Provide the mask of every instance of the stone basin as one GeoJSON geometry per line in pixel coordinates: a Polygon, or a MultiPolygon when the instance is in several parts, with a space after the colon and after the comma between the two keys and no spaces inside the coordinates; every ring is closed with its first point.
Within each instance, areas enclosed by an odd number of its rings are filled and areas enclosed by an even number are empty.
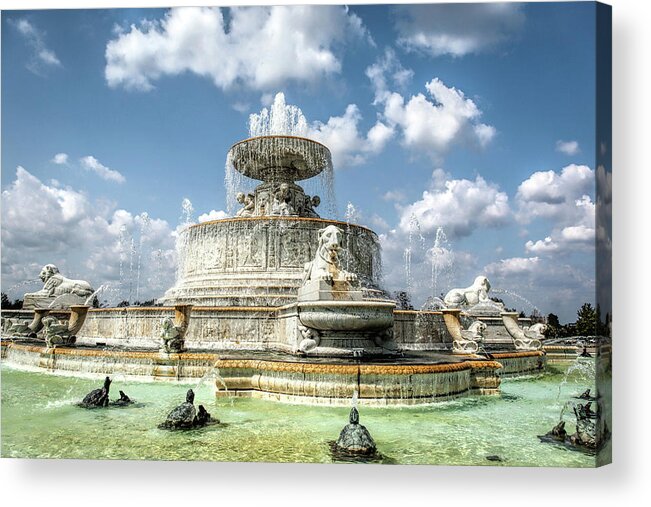
{"type": "Polygon", "coordinates": [[[381,331],[393,326],[393,312],[395,308],[395,303],[391,302],[363,301],[316,301],[312,302],[298,302],[298,311],[299,319],[304,326],[322,331],[381,331]]]}
{"type": "Polygon", "coordinates": [[[231,147],[229,155],[235,168],[244,175],[250,178],[266,181],[297,181],[306,179],[316,176],[324,170],[332,168],[331,154],[328,148],[319,142],[306,138],[283,135],[274,135],[250,138],[239,142],[231,147]]]}

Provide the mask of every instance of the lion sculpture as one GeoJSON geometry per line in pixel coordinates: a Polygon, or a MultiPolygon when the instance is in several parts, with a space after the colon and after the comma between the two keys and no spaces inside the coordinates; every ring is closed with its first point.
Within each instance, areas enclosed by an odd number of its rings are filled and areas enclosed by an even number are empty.
{"type": "Polygon", "coordinates": [[[339,253],[342,248],[341,246],[343,231],[335,225],[329,225],[323,229],[319,230],[319,241],[316,254],[313,260],[305,264],[304,271],[303,283],[314,280],[337,281],[344,281],[348,282],[352,285],[356,285],[358,281],[357,275],[349,272],[342,269],[339,257],[339,253]]]}
{"type": "Polygon", "coordinates": [[[37,292],[25,294],[25,299],[41,300],[44,299],[53,299],[60,296],[69,295],[77,296],[80,300],[84,300],[93,294],[94,290],[88,282],[81,280],[74,280],[67,278],[61,274],[58,268],[53,264],[46,264],[41,271],[39,277],[44,283],[44,287],[37,292]]]}
{"type": "Polygon", "coordinates": [[[444,298],[444,302],[447,306],[452,308],[464,306],[472,306],[486,302],[495,303],[487,297],[491,287],[489,280],[486,276],[477,276],[472,285],[466,288],[456,288],[449,291],[444,298]]]}

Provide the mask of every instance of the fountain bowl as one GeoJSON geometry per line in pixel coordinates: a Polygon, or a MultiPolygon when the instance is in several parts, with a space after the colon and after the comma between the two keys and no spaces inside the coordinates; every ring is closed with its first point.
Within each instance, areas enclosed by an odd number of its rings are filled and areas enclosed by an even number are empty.
{"type": "Polygon", "coordinates": [[[250,178],[266,181],[285,182],[299,181],[316,176],[326,169],[332,170],[332,163],[330,150],[322,144],[313,140],[295,136],[275,135],[249,138],[233,145],[229,151],[228,157],[237,171],[250,178]]]}
{"type": "Polygon", "coordinates": [[[370,301],[310,301],[298,303],[298,312],[301,323],[308,327],[322,331],[380,331],[393,326],[393,312],[396,304],[392,302],[370,301]]]}

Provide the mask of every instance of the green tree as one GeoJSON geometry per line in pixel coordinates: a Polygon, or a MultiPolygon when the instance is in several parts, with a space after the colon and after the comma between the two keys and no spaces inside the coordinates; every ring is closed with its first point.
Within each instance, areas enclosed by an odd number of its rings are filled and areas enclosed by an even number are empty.
{"type": "Polygon", "coordinates": [[[575,324],[577,335],[584,336],[593,336],[597,334],[597,313],[590,303],[584,303],[577,312],[577,320],[575,324]]]}
{"type": "Polygon", "coordinates": [[[556,338],[562,336],[562,327],[560,323],[559,319],[557,315],[552,313],[549,313],[546,320],[547,325],[547,329],[544,335],[548,338],[556,338]]]}

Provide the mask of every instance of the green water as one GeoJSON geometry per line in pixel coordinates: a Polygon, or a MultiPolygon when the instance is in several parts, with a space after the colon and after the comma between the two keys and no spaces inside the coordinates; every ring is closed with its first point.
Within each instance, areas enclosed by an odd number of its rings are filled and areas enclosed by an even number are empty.
{"type": "MultiPolygon", "coordinates": [[[[3,364],[2,369],[1,457],[49,458],[298,462],[333,463],[328,442],[335,439],[348,418],[348,409],[284,404],[253,399],[215,399],[211,385],[146,383],[128,382],[115,375],[110,398],[116,399],[120,388],[138,403],[137,407],[85,410],[74,405],[89,391],[100,386],[101,381],[21,371],[3,364]],[[188,385],[196,389],[195,405],[203,404],[222,424],[184,432],[170,432],[156,428],[172,407],[184,401],[188,385]]],[[[554,445],[540,443],[537,437],[553,427],[565,402],[591,385],[588,368],[574,368],[565,383],[564,376],[571,363],[548,366],[548,372],[534,379],[503,380],[501,397],[473,396],[424,407],[394,408],[360,408],[361,420],[375,439],[384,463],[421,464],[594,467],[594,457],[554,445]],[[503,462],[488,462],[487,455],[499,455],[503,462]]],[[[565,417],[568,431],[574,431],[571,410],[565,417]]]]}

